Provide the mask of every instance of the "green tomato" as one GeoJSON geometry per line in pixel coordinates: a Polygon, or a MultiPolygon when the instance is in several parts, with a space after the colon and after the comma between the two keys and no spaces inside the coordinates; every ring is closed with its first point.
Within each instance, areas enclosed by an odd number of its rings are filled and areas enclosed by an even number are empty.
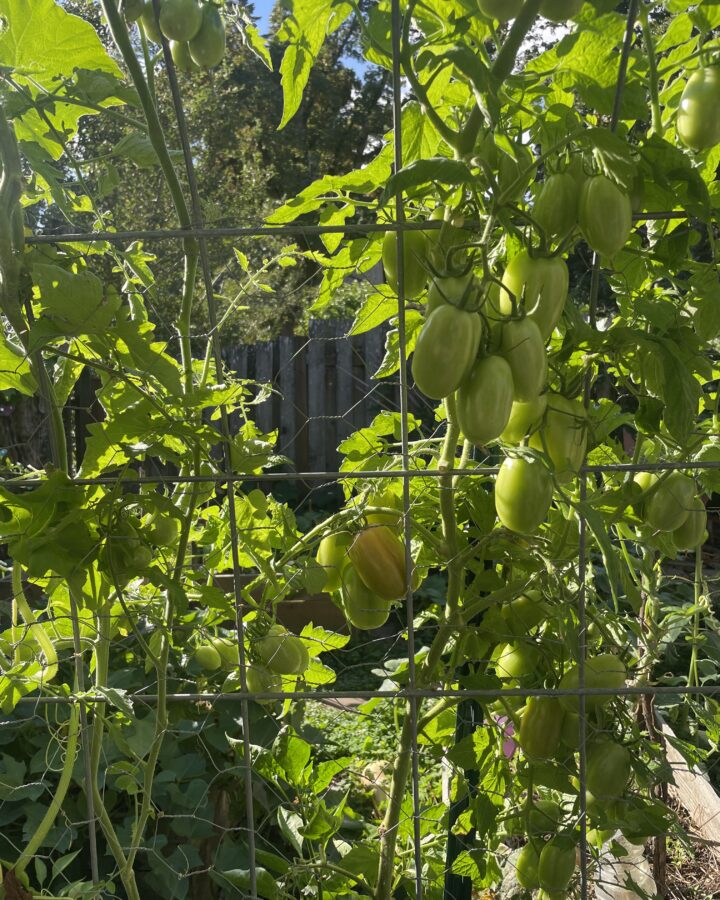
{"type": "Polygon", "coordinates": [[[549,610],[539,591],[531,590],[502,606],[500,613],[510,633],[519,636],[527,635],[532,629],[536,627],[547,618],[549,610]]]}
{"type": "Polygon", "coordinates": [[[467,312],[450,305],[444,305],[435,309],[427,318],[418,336],[412,360],[412,374],[418,389],[431,399],[440,400],[455,392],[471,370],[477,356],[482,330],[482,321],[476,313],[467,312]]]}
{"type": "MultiPolygon", "coordinates": [[[[250,666],[246,671],[246,681],[248,692],[252,694],[271,692],[281,692],[283,688],[282,677],[263,666],[250,666]]],[[[271,699],[257,699],[256,702],[265,705],[272,705],[275,701],[271,699]]]]}
{"type": "Polygon", "coordinates": [[[538,649],[532,645],[525,643],[508,643],[497,648],[493,654],[496,673],[500,678],[519,679],[526,675],[532,674],[536,670],[540,655],[538,649]]]}
{"type": "Polygon", "coordinates": [[[547,375],[547,359],[544,347],[544,342],[539,328],[534,320],[527,318],[507,322],[502,325],[500,341],[500,354],[508,363],[512,372],[513,390],[513,400],[527,402],[536,399],[544,386],[547,375]]]}
{"type": "Polygon", "coordinates": [[[426,316],[436,308],[445,304],[459,305],[470,293],[476,290],[473,280],[473,273],[471,269],[465,275],[439,277],[433,278],[428,290],[426,310],[426,316]]]}
{"type": "Polygon", "coordinates": [[[457,391],[457,411],[458,423],[465,438],[478,446],[483,446],[499,437],[508,422],[513,400],[513,383],[511,367],[505,359],[496,355],[479,358],[457,391]]]}
{"type": "Polygon", "coordinates": [[[133,578],[142,575],[149,567],[153,560],[152,551],[142,539],[139,532],[139,522],[132,523],[127,517],[121,519],[115,524],[113,532],[106,537],[104,545],[99,555],[99,568],[113,580],[117,579],[120,584],[124,585],[133,578]]]}
{"type": "Polygon", "coordinates": [[[660,484],[645,504],[645,522],[656,531],[669,532],[679,529],[687,520],[695,491],[695,483],[693,479],[678,471],[672,471],[668,477],[660,484]]]}
{"type": "Polygon", "coordinates": [[[462,216],[456,216],[450,208],[439,206],[430,215],[428,221],[442,221],[443,225],[439,228],[427,229],[424,233],[427,239],[428,255],[434,267],[443,276],[460,276],[465,272],[468,262],[467,250],[463,247],[471,238],[471,234],[459,225],[462,221],[462,216]]]}
{"type": "MultiPolygon", "coordinates": [[[[584,672],[585,684],[586,688],[606,688],[614,690],[625,686],[627,675],[625,666],[620,658],[610,652],[586,659],[584,672]]],[[[563,676],[558,686],[562,689],[576,689],[579,684],[579,668],[575,663],[563,676]]],[[[613,694],[601,695],[586,695],[586,708],[588,712],[593,711],[610,702],[613,698],[613,694]]],[[[570,712],[577,713],[579,709],[579,698],[575,696],[564,696],[559,699],[563,707],[570,712]]]]}
{"type": "Polygon", "coordinates": [[[476,0],[481,13],[489,18],[505,23],[517,17],[523,5],[523,0],[476,0]]]}
{"type": "MultiPolygon", "coordinates": [[[[190,54],[189,45],[187,42],[172,41],[170,45],[171,53],[175,67],[180,71],[186,73],[196,72],[200,70],[198,66],[194,62],[190,54]]],[[[237,450],[233,445],[232,451],[237,450]]]]}
{"type": "Polygon", "coordinates": [[[720,141],[720,66],[712,65],[698,69],[690,76],[680,98],[676,122],[676,129],[679,137],[686,146],[698,152],[712,148],[720,141]]]}
{"type": "Polygon", "coordinates": [[[540,852],[535,843],[530,840],[521,850],[517,858],[516,867],[516,874],[517,880],[521,886],[528,890],[534,890],[540,887],[538,869],[540,856],[540,852]]]}
{"type": "Polygon", "coordinates": [[[348,555],[357,573],[368,589],[387,602],[400,599],[406,595],[407,587],[405,545],[389,527],[382,525],[375,525],[364,529],[354,540],[348,550],[348,555]]]}
{"type": "Polygon", "coordinates": [[[397,512],[391,513],[368,513],[365,517],[368,525],[386,525],[398,534],[400,532],[403,520],[403,499],[390,490],[385,490],[372,495],[368,499],[368,505],[373,506],[385,507],[397,510],[397,512]]]}
{"type": "Polygon", "coordinates": [[[348,565],[343,572],[343,578],[341,598],[343,611],[349,623],[360,630],[373,630],[385,624],[389,618],[391,607],[389,602],[381,598],[366,586],[353,565],[348,565]]]}
{"type": "Polygon", "coordinates": [[[547,394],[542,394],[526,402],[520,401],[513,402],[508,422],[500,437],[504,443],[513,444],[518,444],[530,433],[536,430],[540,425],[547,407],[547,394]]]}
{"type": "Polygon", "coordinates": [[[526,192],[533,176],[533,154],[527,146],[519,142],[514,142],[512,155],[496,145],[493,131],[486,131],[480,136],[476,150],[476,154],[487,163],[488,167],[492,170],[497,186],[496,202],[513,203],[521,199],[526,192]]]}
{"type": "Polygon", "coordinates": [[[347,551],[351,541],[351,532],[344,531],[327,535],[321,541],[318,547],[316,558],[317,563],[325,569],[326,579],[324,590],[331,593],[339,590],[341,585],[342,571],[349,561],[347,551]]]}
{"type": "Polygon", "coordinates": [[[539,799],[535,800],[527,818],[528,830],[531,835],[541,835],[555,832],[562,817],[562,812],[559,804],[554,801],[547,799],[539,799]]]}
{"type": "Polygon", "coordinates": [[[160,547],[171,547],[175,545],[178,538],[180,527],[179,520],[173,516],[166,515],[161,513],[155,513],[149,523],[148,538],[153,545],[160,547]]]}
{"type": "MultiPolygon", "coordinates": [[[[147,0],[140,17],[140,23],[147,39],[156,44],[162,44],[162,36],[156,20],[155,13],[152,0],[147,0]]],[[[162,2],[159,9],[162,13],[162,2]]]]}
{"type": "Polygon", "coordinates": [[[508,457],[502,463],[495,483],[495,504],[499,520],[504,527],[512,531],[523,534],[533,534],[546,518],[551,504],[553,487],[550,473],[540,460],[531,460],[524,457],[508,457]]]}
{"type": "Polygon", "coordinates": [[[197,33],[189,42],[189,49],[192,60],[199,66],[203,68],[212,68],[221,62],[225,53],[225,28],[219,9],[212,3],[206,3],[202,8],[202,23],[197,33]]]}
{"type": "Polygon", "coordinates": [[[639,517],[644,518],[645,510],[645,501],[641,496],[653,486],[659,480],[656,474],[648,472],[639,472],[634,475],[633,480],[632,494],[634,498],[632,502],[633,509],[639,517]]]}
{"type": "Polygon", "coordinates": [[[144,0],[123,0],[122,5],[122,11],[126,19],[130,22],[135,22],[142,15],[145,5],[144,0]]]}
{"type": "MultiPolygon", "coordinates": [[[[404,293],[405,299],[415,300],[425,288],[428,276],[427,267],[428,244],[426,234],[421,231],[405,231],[403,235],[404,293]]],[[[382,260],[386,278],[388,283],[396,294],[399,290],[398,277],[398,237],[395,232],[389,231],[384,234],[382,253],[382,260]]]]}
{"type": "Polygon", "coordinates": [[[578,192],[575,180],[571,174],[566,172],[549,176],[544,183],[535,203],[533,211],[533,216],[537,225],[546,236],[558,240],[563,238],[577,225],[578,209],[578,192]]]}
{"type": "Polygon", "coordinates": [[[221,667],[222,661],[221,655],[215,647],[211,644],[199,645],[194,651],[193,659],[202,670],[210,672],[215,671],[221,667]]]}
{"type": "Polygon", "coordinates": [[[219,654],[222,661],[222,667],[226,669],[233,669],[238,667],[240,663],[239,648],[236,640],[232,640],[224,637],[217,637],[212,640],[212,645],[219,654]]]}
{"type": "Polygon", "coordinates": [[[200,29],[203,18],[202,10],[197,0],[164,0],[159,19],[160,29],[168,40],[179,41],[188,41],[194,37],[200,29]]]}
{"type": "Polygon", "coordinates": [[[538,867],[539,882],[542,889],[549,892],[565,891],[569,886],[576,868],[576,850],[575,843],[569,838],[558,836],[549,841],[542,849],[538,867]]]}
{"type": "Polygon", "coordinates": [[[579,206],[579,224],[584,237],[590,248],[602,255],[612,257],[624,247],[632,230],[632,213],[629,195],[603,174],[587,179],[581,192],[579,206]]]}
{"type": "Polygon", "coordinates": [[[707,538],[707,513],[704,503],[700,498],[696,497],[690,503],[687,517],[684,523],[674,530],[672,534],[673,541],[678,550],[694,550],[701,546],[707,538]]]}
{"type": "Polygon", "coordinates": [[[620,798],[624,792],[631,775],[631,754],[627,748],[611,740],[603,739],[592,743],[587,747],[586,781],[587,790],[599,801],[604,802],[620,798]]]}
{"type": "Polygon", "coordinates": [[[560,751],[560,740],[564,715],[564,711],[557,699],[552,697],[541,696],[529,698],[522,714],[518,738],[519,744],[528,759],[533,760],[554,759],[560,751]]]}
{"type": "Polygon", "coordinates": [[[489,297],[488,319],[506,317],[512,314],[511,293],[526,312],[529,319],[533,320],[539,327],[544,342],[550,337],[562,314],[568,292],[569,276],[567,267],[564,261],[558,257],[554,258],[531,257],[527,251],[523,250],[509,261],[502,279],[502,286],[508,290],[499,289],[496,298],[489,297]]]}
{"type": "Polygon", "coordinates": [[[540,15],[556,23],[561,23],[575,17],[580,11],[585,0],[542,0],[540,11],[540,15]]]}
{"type": "Polygon", "coordinates": [[[255,647],[258,658],[268,669],[280,675],[301,674],[309,667],[309,654],[301,639],[293,635],[280,625],[273,625],[265,636],[257,640],[255,647]]]}
{"type": "Polygon", "coordinates": [[[576,475],[584,461],[587,443],[587,417],[585,409],[580,401],[568,399],[558,394],[548,394],[544,425],[530,437],[529,446],[547,454],[559,482],[568,482],[576,475]]]}

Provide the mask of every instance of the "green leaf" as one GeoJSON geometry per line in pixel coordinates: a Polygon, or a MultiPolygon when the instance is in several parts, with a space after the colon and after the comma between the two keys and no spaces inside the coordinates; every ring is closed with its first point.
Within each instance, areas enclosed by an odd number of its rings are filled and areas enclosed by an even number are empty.
{"type": "Polygon", "coordinates": [[[663,348],[662,360],[664,375],[663,396],[665,403],[663,418],[667,430],[679,443],[684,444],[689,437],[697,417],[700,392],[699,384],[688,370],[682,359],[673,354],[672,350],[663,348]]]}
{"type": "Polygon", "coordinates": [[[403,168],[390,178],[383,193],[383,201],[395,196],[399,192],[407,192],[412,188],[438,183],[455,186],[460,185],[471,185],[477,180],[465,162],[444,157],[432,157],[434,158],[416,160],[403,168]]]}
{"type": "Polygon", "coordinates": [[[334,777],[352,765],[354,761],[352,757],[348,756],[322,762],[317,765],[310,780],[310,786],[315,794],[319,794],[327,788],[334,777]]]}
{"type": "Polygon", "coordinates": [[[23,352],[8,340],[5,335],[0,335],[0,390],[14,389],[25,395],[30,396],[37,390],[37,384],[31,371],[29,363],[23,352]]]}
{"type": "Polygon", "coordinates": [[[330,631],[320,626],[315,626],[311,623],[307,623],[302,629],[300,636],[312,655],[317,655],[321,653],[341,649],[347,645],[350,639],[350,635],[344,635],[330,631]]]}
{"type": "Polygon", "coordinates": [[[398,298],[393,294],[386,295],[378,291],[371,294],[364,299],[360,308],[356,314],[354,321],[349,332],[350,335],[357,335],[371,330],[387,321],[398,314],[398,298]]]}
{"type": "Polygon", "coordinates": [[[304,773],[311,756],[311,746],[291,730],[284,730],[278,736],[273,746],[273,755],[275,760],[285,773],[288,781],[292,784],[300,784],[305,782],[304,773]]]}
{"type": "MultiPolygon", "coordinates": [[[[250,869],[238,869],[219,871],[211,868],[210,873],[213,879],[221,886],[229,884],[247,893],[251,889],[250,869]]],[[[274,876],[263,867],[256,867],[256,883],[258,895],[266,900],[275,900],[279,895],[279,886],[274,876]]]]}
{"type": "Polygon", "coordinates": [[[290,14],[284,20],[277,34],[277,40],[288,43],[280,68],[284,102],[282,119],[279,130],[287,124],[298,110],[313,65],[327,37],[340,27],[353,10],[352,5],[344,0],[294,0],[290,14]]]}
{"type": "MultiPolygon", "coordinates": [[[[84,270],[77,273],[69,272],[56,265],[36,263],[31,269],[35,284],[35,295],[39,308],[49,327],[42,336],[47,337],[52,334],[72,337],[106,332],[121,303],[121,296],[112,288],[105,289],[100,279],[90,271],[84,270]]],[[[32,333],[33,341],[37,332],[35,328],[32,333]]]]}

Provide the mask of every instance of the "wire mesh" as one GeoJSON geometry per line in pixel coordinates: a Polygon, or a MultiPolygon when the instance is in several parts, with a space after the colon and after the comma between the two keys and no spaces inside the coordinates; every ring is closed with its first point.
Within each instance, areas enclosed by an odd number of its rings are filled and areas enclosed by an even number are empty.
{"type": "MultiPolygon", "coordinates": [[[[240,689],[232,692],[172,690],[160,696],[149,682],[146,691],[124,696],[122,702],[137,710],[154,708],[159,704],[191,705],[197,734],[221,721],[228,729],[238,725],[229,709],[239,703],[242,738],[236,742],[240,763],[217,770],[218,785],[233,776],[243,783],[244,827],[218,824],[217,810],[208,799],[218,786],[215,782],[187,800],[183,813],[164,813],[182,828],[206,825],[234,838],[240,830],[247,843],[248,897],[257,898],[257,857],[255,844],[254,805],[258,791],[273,791],[271,781],[254,779],[253,736],[256,727],[248,701],[283,700],[317,705],[334,730],[343,719],[370,715],[365,710],[342,707],[342,700],[406,702],[412,737],[411,748],[412,809],[401,817],[397,828],[411,834],[416,898],[422,898],[426,885],[427,862],[420,824],[431,812],[422,804],[422,780],[439,777],[435,764],[424,765],[418,733],[419,710],[424,700],[486,700],[517,697],[570,696],[579,698],[580,758],[581,898],[590,897],[586,827],[586,698],[606,693],[607,689],[585,687],[587,562],[586,521],[581,513],[578,552],[580,578],[577,593],[579,655],[579,687],[568,689],[418,687],[416,677],[416,612],[410,576],[406,597],[405,641],[397,643],[409,662],[407,688],[347,690],[250,691],[247,685],[244,630],[245,612],[243,568],[239,554],[244,536],[230,502],[232,575],[240,689]]],[[[403,523],[407,572],[412,572],[411,536],[412,510],[410,485],[413,479],[447,480],[446,469],[415,469],[411,467],[408,384],[405,350],[405,312],[403,258],[403,233],[428,225],[405,222],[402,192],[396,195],[396,222],[380,225],[205,228],[181,94],[167,41],[163,40],[163,50],[191,198],[191,224],[178,229],[33,235],[29,244],[64,243],[124,243],[131,240],[183,241],[190,238],[198,242],[203,285],[207,303],[214,362],[219,375],[223,371],[223,358],[211,265],[208,258],[207,241],[230,237],[291,236],[396,232],[398,244],[398,313],[401,363],[396,388],[401,427],[400,450],[402,466],[391,471],[372,469],[314,471],[258,472],[250,477],[233,472],[230,454],[229,412],[225,406],[218,407],[224,441],[224,471],[205,475],[144,473],[130,479],[74,477],[75,484],[128,486],[170,484],[231,486],[240,483],[320,482],[313,489],[355,478],[402,479],[403,488],[403,523]]],[[[76,670],[76,697],[42,694],[20,698],[17,706],[25,711],[27,728],[41,728],[47,724],[37,711],[63,705],[78,705],[81,717],[81,745],[87,755],[89,730],[86,707],[108,704],[108,696],[86,692],[82,642],[87,625],[71,598],[68,615],[76,670]]],[[[586,478],[595,474],[720,468],[720,462],[708,461],[585,465],[580,471],[581,499],[585,500],[586,478]]],[[[392,1],[393,78],[396,170],[403,164],[401,115],[403,88],[400,69],[401,13],[399,0],[392,1]]],[[[617,696],[716,696],[720,691],[715,685],[637,685],[616,689],[617,696]]],[[[366,784],[378,809],[387,799],[389,787],[387,760],[375,759],[379,766],[355,770],[350,764],[346,772],[366,784]]],[[[89,792],[87,817],[58,828],[57,847],[67,846],[72,828],[89,825],[91,879],[100,883],[94,833],[98,815],[89,792]]],[[[631,0],[610,130],[616,128],[638,2],[631,0]]],[[[492,460],[480,460],[452,471],[452,477],[486,478],[497,473],[498,467],[492,460]]],[[[126,743],[139,748],[148,740],[144,716],[134,721],[122,720],[126,743]]],[[[138,772],[113,768],[117,761],[107,758],[107,777],[141,784],[138,772]]],[[[169,724],[162,735],[181,744],[188,731],[181,721],[175,729],[169,724]]],[[[599,265],[596,257],[592,268],[591,311],[597,296],[599,265]]],[[[43,484],[45,479],[30,477],[7,487],[18,490],[43,484]]],[[[174,860],[176,872],[203,871],[191,861],[174,860]]],[[[685,216],[680,210],[637,217],[661,219],[685,216]]],[[[463,769],[448,762],[447,779],[463,775],[463,769]]],[[[56,750],[47,750],[49,771],[57,767],[56,750]]],[[[149,843],[145,852],[160,856],[162,848],[149,843]]],[[[489,726],[500,732],[503,726],[494,721],[489,726]]]]}

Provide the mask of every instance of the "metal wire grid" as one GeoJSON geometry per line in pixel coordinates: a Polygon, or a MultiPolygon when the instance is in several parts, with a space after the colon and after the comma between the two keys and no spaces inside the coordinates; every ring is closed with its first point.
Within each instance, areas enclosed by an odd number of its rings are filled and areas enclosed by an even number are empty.
{"type": "MultiPolygon", "coordinates": [[[[235,693],[208,692],[168,693],[167,702],[239,703],[242,726],[242,754],[238,772],[245,785],[246,836],[250,867],[249,897],[257,898],[257,887],[249,699],[336,700],[351,698],[405,700],[412,731],[411,788],[416,895],[419,900],[424,894],[420,791],[421,772],[418,736],[418,707],[424,700],[434,698],[477,698],[577,695],[580,707],[581,897],[588,898],[585,757],[585,697],[603,693],[603,689],[586,689],[583,679],[586,648],[586,592],[587,540],[585,519],[580,517],[578,617],[580,649],[578,689],[424,689],[417,686],[415,668],[415,642],[413,590],[407,587],[407,647],[409,666],[408,688],[393,690],[347,690],[250,693],[247,689],[238,543],[242,540],[232,502],[229,506],[233,554],[233,580],[242,691],[235,693]]],[[[120,243],[135,239],[180,240],[191,237],[199,242],[201,268],[212,331],[213,354],[218,373],[222,372],[221,348],[206,240],[224,237],[303,236],[343,233],[397,232],[398,239],[398,316],[400,339],[399,405],[402,423],[401,446],[403,469],[394,471],[261,473],[251,480],[268,483],[291,480],[333,482],[354,477],[403,478],[404,528],[407,568],[411,570],[410,535],[410,482],[415,477],[442,478],[443,470],[412,470],[408,434],[408,388],[405,352],[405,307],[403,293],[403,233],[428,224],[405,222],[402,194],[396,196],[397,222],[380,225],[308,226],[204,228],[194,166],[180,92],[168,44],[163,39],[163,51],[182,148],[191,201],[192,221],[190,228],[35,235],[27,243],[120,243]]],[[[393,101],[396,170],[402,167],[401,91],[402,81],[400,66],[401,13],[399,0],[392,0],[393,101]]],[[[224,446],[226,471],[216,475],[179,476],[145,475],[127,481],[128,485],[218,482],[229,485],[249,480],[232,472],[226,440],[224,446]]],[[[580,474],[583,497],[588,475],[606,472],[720,468],[720,462],[619,464],[584,466],[580,474]]],[[[619,68],[611,131],[616,129],[639,0],[631,0],[619,68]]],[[[622,696],[718,695],[720,688],[708,685],[684,687],[660,685],[622,688],[615,693],[622,696]]],[[[90,791],[87,798],[91,872],[94,883],[99,882],[96,840],[97,815],[90,791]]],[[[84,693],[84,670],[77,609],[70,607],[79,693],[84,693]]],[[[82,744],[86,773],[89,767],[86,704],[105,703],[107,698],[86,693],[80,705],[82,716],[82,744]]],[[[22,706],[42,707],[79,702],[64,696],[41,695],[20,700],[22,706]]],[[[593,258],[590,307],[593,319],[599,281],[599,260],[593,258]]],[[[495,465],[454,470],[454,475],[487,476],[499,471],[495,465]]],[[[130,699],[137,704],[152,706],[159,700],[157,693],[134,693],[130,699]]],[[[639,215],[637,219],[687,218],[683,210],[639,215]]],[[[74,479],[79,484],[118,484],[118,479],[108,478],[74,479]]],[[[219,408],[224,439],[230,437],[227,408],[219,408]]],[[[24,479],[24,486],[43,484],[41,479],[24,479]]]]}

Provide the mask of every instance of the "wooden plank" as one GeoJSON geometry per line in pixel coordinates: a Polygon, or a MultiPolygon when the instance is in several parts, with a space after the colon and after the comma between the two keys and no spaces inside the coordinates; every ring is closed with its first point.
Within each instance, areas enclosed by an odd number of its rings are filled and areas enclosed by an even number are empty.
{"type": "MultiPolygon", "coordinates": [[[[720,799],[711,784],[706,774],[699,771],[693,771],[679,752],[669,741],[665,740],[665,750],[668,762],[672,768],[675,784],[669,785],[669,789],[687,811],[699,837],[709,845],[714,855],[720,860],[720,799]]],[[[664,736],[671,739],[676,737],[670,726],[663,722],[662,729],[664,736]]]]}
{"type": "Polygon", "coordinates": [[[326,342],[324,338],[324,322],[320,320],[311,320],[309,324],[309,333],[310,339],[307,351],[307,399],[308,421],[307,427],[308,441],[308,463],[310,471],[326,471],[329,454],[327,450],[326,433],[327,429],[326,406],[327,365],[326,360],[326,342]]]}
{"type": "MultiPolygon", "coordinates": [[[[255,379],[260,383],[273,383],[273,372],[274,342],[261,342],[254,345],[255,355],[255,379]]],[[[276,421],[273,416],[273,397],[256,406],[256,421],[260,429],[264,432],[271,431],[276,421]]]]}
{"type": "Polygon", "coordinates": [[[294,396],[296,423],[295,449],[294,462],[297,471],[309,471],[308,420],[308,408],[307,357],[309,341],[305,339],[296,339],[295,352],[293,363],[295,374],[295,392],[294,396]]]}
{"type": "Polygon", "coordinates": [[[338,445],[352,432],[352,417],[354,401],[352,370],[352,347],[349,338],[343,336],[339,326],[337,330],[339,333],[335,340],[337,377],[336,388],[336,413],[338,417],[336,423],[336,435],[338,445]]]}
{"type": "Polygon", "coordinates": [[[379,367],[384,356],[385,333],[383,327],[377,327],[363,334],[364,344],[365,374],[364,385],[364,394],[365,398],[362,405],[362,416],[364,425],[369,425],[372,420],[382,407],[381,393],[378,386],[380,382],[373,379],[372,377],[379,367]]]}
{"type": "Polygon", "coordinates": [[[279,440],[280,451],[294,460],[296,429],[295,391],[296,387],[294,358],[295,348],[295,338],[291,335],[283,335],[278,338],[279,366],[277,381],[280,394],[279,440]]]}

